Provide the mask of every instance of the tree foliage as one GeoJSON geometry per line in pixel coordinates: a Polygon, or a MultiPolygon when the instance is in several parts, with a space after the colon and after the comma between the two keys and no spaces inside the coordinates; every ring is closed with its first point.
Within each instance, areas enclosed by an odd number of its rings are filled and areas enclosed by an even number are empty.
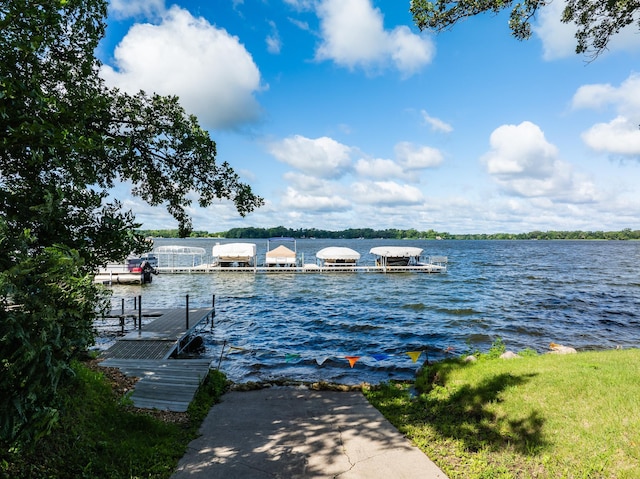
{"type": "MultiPolygon", "coordinates": [[[[531,22],[540,9],[550,4],[552,0],[412,0],[410,9],[415,23],[421,30],[428,29],[436,31],[446,30],[463,19],[483,13],[498,13],[503,10],[511,8],[509,24],[513,34],[520,41],[531,37],[531,22]]],[[[576,25],[576,53],[590,53],[595,57],[606,49],[611,37],[620,32],[622,28],[635,23],[640,28],[639,2],[635,0],[567,0],[560,20],[565,23],[572,23],[576,25]]]]}
{"type": "Polygon", "coordinates": [[[60,244],[32,251],[34,238],[26,233],[12,242],[2,233],[2,253],[11,248],[10,257],[3,255],[0,264],[0,289],[2,293],[0,312],[0,381],[3,393],[0,403],[0,437],[6,440],[16,438],[32,442],[52,427],[57,417],[55,396],[60,382],[68,371],[69,362],[76,353],[85,349],[93,340],[92,320],[95,314],[95,307],[103,297],[100,290],[93,285],[90,276],[82,273],[82,260],[76,252],[60,244]]]}
{"type": "Polygon", "coordinates": [[[200,206],[207,206],[217,199],[229,199],[243,217],[263,203],[226,163],[216,163],[216,144],[192,116],[186,114],[177,98],[139,92],[133,96],[107,87],[98,74],[100,65],[93,53],[105,32],[106,0],[0,0],[0,306],[0,391],[0,440],[30,439],[55,417],[54,403],[56,386],[73,354],[92,343],[91,322],[104,298],[87,277],[100,265],[146,249],[149,245],[135,230],[138,226],[132,213],[123,209],[118,200],[109,200],[109,190],[119,182],[131,182],[134,193],[152,205],[164,205],[175,218],[182,236],[190,234],[191,222],[187,209],[194,194],[200,206]]]}

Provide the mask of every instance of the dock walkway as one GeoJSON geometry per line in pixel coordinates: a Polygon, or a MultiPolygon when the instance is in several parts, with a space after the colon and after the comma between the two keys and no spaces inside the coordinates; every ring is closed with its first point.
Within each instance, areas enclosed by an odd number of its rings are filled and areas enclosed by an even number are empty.
{"type": "Polygon", "coordinates": [[[154,312],[146,311],[142,317],[156,316],[152,322],[139,328],[118,339],[114,345],[102,353],[102,366],[119,368],[124,375],[140,378],[135,387],[131,399],[136,407],[184,412],[193,398],[199,386],[208,373],[211,359],[169,359],[173,354],[178,353],[188,345],[190,336],[202,322],[213,320],[214,308],[188,309],[159,310],[154,312]]]}
{"type": "Polygon", "coordinates": [[[434,263],[403,266],[374,266],[346,265],[320,266],[315,264],[280,266],[221,266],[208,264],[204,264],[197,266],[186,266],[182,267],[166,266],[156,268],[156,271],[161,274],[196,274],[229,273],[272,274],[290,274],[294,273],[298,274],[343,273],[378,273],[382,274],[395,273],[447,273],[447,267],[446,262],[434,263]]]}

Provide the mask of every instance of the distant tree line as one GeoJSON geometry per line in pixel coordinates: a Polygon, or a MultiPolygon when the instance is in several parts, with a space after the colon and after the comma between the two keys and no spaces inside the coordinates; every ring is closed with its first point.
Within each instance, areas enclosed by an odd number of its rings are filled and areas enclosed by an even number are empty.
{"type": "MultiPolygon", "coordinates": [[[[425,239],[470,240],[611,240],[640,240],[640,230],[624,229],[620,231],[534,231],[526,233],[461,234],[452,234],[445,232],[438,232],[432,229],[425,231],[419,231],[415,229],[394,229],[376,230],[369,228],[351,228],[339,231],[332,231],[313,228],[303,228],[293,229],[280,226],[271,228],[261,228],[251,227],[231,229],[225,232],[211,233],[203,231],[193,231],[189,237],[221,237],[235,239],[259,239],[277,237],[338,239],[425,239]]],[[[144,235],[154,237],[179,238],[179,230],[142,230],[138,232],[144,235]]]]}
{"type": "MultiPolygon", "coordinates": [[[[140,230],[136,232],[146,237],[178,238],[182,237],[178,229],[155,229],[151,230],[140,230]]],[[[191,231],[188,237],[205,237],[218,236],[218,234],[214,234],[204,231],[197,231],[193,230],[195,231],[191,231]]],[[[221,233],[220,235],[225,236],[221,233]]]]}
{"type": "MultiPolygon", "coordinates": [[[[392,239],[401,238],[416,238],[427,237],[422,235],[416,230],[400,230],[396,229],[376,230],[369,228],[352,228],[339,231],[330,231],[313,228],[307,229],[291,229],[280,226],[273,228],[234,228],[226,232],[220,234],[228,238],[266,238],[275,237],[316,238],[343,239],[374,238],[392,239]]],[[[434,240],[437,234],[432,231],[434,240]]]]}
{"type": "Polygon", "coordinates": [[[640,240],[640,230],[624,229],[620,231],[534,231],[527,233],[520,233],[516,234],[510,233],[480,234],[464,234],[448,235],[447,239],[469,239],[476,240],[480,239],[501,240],[601,240],[640,240]]]}

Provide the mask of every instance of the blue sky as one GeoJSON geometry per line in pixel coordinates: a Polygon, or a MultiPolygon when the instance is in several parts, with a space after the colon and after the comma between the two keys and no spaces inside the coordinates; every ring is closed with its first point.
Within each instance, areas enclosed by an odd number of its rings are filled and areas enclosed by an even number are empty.
{"type": "MultiPolygon", "coordinates": [[[[508,28],[508,13],[474,17],[439,35],[419,32],[412,22],[408,0],[185,0],[174,3],[162,0],[111,0],[107,34],[97,53],[104,65],[101,74],[108,84],[130,92],[143,91],[178,95],[184,107],[196,116],[218,145],[218,162],[227,161],[267,203],[243,219],[226,200],[191,212],[195,229],[216,232],[242,226],[341,229],[363,227],[446,231],[452,233],[640,229],[640,35],[634,30],[621,32],[597,60],[575,54],[572,27],[559,23],[562,0],[551,2],[535,20],[533,37],[524,43],[513,39],[508,28]]],[[[175,228],[177,223],[160,207],[153,208],[130,195],[128,185],[121,185],[113,192],[146,228],[175,228]]]]}

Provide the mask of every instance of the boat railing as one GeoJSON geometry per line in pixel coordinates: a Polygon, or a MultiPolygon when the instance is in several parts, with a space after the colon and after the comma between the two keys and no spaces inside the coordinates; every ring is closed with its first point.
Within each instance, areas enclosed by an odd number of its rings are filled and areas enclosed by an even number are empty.
{"type": "Polygon", "coordinates": [[[354,271],[358,265],[354,262],[326,262],[326,261],[318,265],[322,268],[325,268],[329,270],[345,270],[354,271]]]}
{"type": "Polygon", "coordinates": [[[429,256],[429,263],[434,264],[446,265],[448,262],[448,257],[446,256],[429,256]]]}
{"type": "Polygon", "coordinates": [[[448,257],[446,256],[430,256],[428,260],[428,264],[440,267],[444,269],[444,271],[446,271],[448,263],[448,257]]]}

